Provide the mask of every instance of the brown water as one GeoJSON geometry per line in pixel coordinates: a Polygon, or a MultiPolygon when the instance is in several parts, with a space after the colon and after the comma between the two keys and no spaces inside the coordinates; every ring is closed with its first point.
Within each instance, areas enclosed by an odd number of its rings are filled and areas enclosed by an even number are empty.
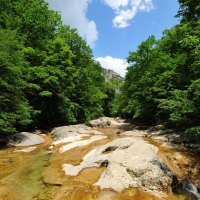
{"type": "Polygon", "coordinates": [[[158,154],[162,160],[168,167],[176,176],[180,181],[185,179],[189,180],[193,183],[198,187],[200,187],[200,174],[199,176],[200,168],[200,157],[191,152],[187,151],[189,150],[180,146],[170,146],[165,143],[160,142],[151,140],[148,140],[148,142],[158,147],[158,154]]]}
{"type": "MultiPolygon", "coordinates": [[[[50,136],[44,136],[46,143],[41,145],[37,145],[38,149],[29,153],[14,153],[14,148],[10,147],[9,148],[0,150],[0,200],[161,200],[189,200],[189,197],[183,194],[168,194],[168,196],[160,198],[153,194],[147,193],[136,188],[131,188],[124,191],[120,194],[111,190],[101,190],[97,187],[92,186],[99,178],[105,169],[104,167],[96,168],[90,168],[82,170],[78,176],[73,177],[65,176],[61,168],[62,164],[67,163],[75,165],[79,164],[82,160],[82,159],[89,151],[98,146],[103,145],[120,136],[119,133],[124,131],[120,129],[97,129],[100,131],[105,133],[108,137],[108,139],[104,139],[83,147],[77,147],[62,154],[58,154],[58,150],[61,145],[57,145],[52,154],[47,150],[51,143],[51,139],[50,136]]],[[[180,149],[167,147],[160,143],[153,141],[148,141],[159,148],[159,154],[160,156],[170,169],[180,180],[184,178],[192,180],[194,184],[199,184],[198,173],[198,166],[197,164],[194,169],[194,164],[190,165],[192,163],[196,163],[200,162],[197,158],[193,158],[188,154],[180,149]]]]}

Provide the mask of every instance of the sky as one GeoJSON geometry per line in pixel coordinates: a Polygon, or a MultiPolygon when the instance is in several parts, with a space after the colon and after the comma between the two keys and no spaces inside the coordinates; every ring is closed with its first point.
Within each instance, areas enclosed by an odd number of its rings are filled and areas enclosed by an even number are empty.
{"type": "Polygon", "coordinates": [[[60,12],[64,24],[69,25],[73,28],[76,28],[81,36],[85,39],[89,46],[92,48],[95,60],[99,61],[104,68],[112,69],[124,77],[128,65],[126,59],[131,51],[137,50],[137,46],[151,35],[155,35],[157,39],[161,38],[163,30],[173,27],[174,25],[178,23],[178,19],[174,17],[178,11],[179,7],[177,0],[49,0],[49,4],[50,8],[60,12]]]}

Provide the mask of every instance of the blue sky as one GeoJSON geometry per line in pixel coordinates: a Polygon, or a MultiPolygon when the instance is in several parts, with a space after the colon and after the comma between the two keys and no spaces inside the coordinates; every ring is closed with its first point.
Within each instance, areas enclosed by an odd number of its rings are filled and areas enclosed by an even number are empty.
{"type": "Polygon", "coordinates": [[[149,35],[154,35],[158,38],[161,38],[163,29],[169,28],[178,23],[178,19],[174,18],[178,10],[179,6],[176,0],[49,0],[50,8],[61,12],[62,18],[65,24],[77,29],[80,34],[86,41],[92,47],[95,59],[101,63],[103,67],[112,69],[124,76],[126,67],[127,67],[126,58],[129,52],[137,49],[137,46],[143,41],[148,38],[149,35]]]}

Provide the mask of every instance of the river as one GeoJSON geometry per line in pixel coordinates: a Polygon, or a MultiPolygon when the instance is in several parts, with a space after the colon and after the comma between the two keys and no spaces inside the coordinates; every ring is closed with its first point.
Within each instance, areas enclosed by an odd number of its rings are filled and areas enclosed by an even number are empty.
{"type": "MultiPolygon", "coordinates": [[[[37,145],[37,150],[27,153],[14,152],[15,147],[2,147],[0,151],[0,200],[141,200],[159,200],[161,198],[147,192],[143,191],[138,188],[129,188],[120,193],[118,193],[110,189],[105,189],[101,190],[96,186],[92,186],[99,178],[107,166],[102,166],[98,168],[88,168],[84,169],[76,176],[66,176],[63,171],[61,166],[65,163],[76,165],[80,164],[82,158],[94,148],[105,144],[117,138],[122,137],[119,133],[121,133],[125,130],[114,128],[98,128],[97,130],[104,133],[108,138],[103,139],[92,143],[85,146],[77,147],[62,154],[58,151],[62,144],[56,146],[53,153],[48,149],[52,142],[51,136],[42,134],[42,136],[45,140],[45,144],[37,145]]],[[[187,151],[181,147],[174,147],[170,146],[165,143],[144,138],[148,143],[152,144],[158,148],[158,154],[163,162],[164,162],[174,175],[173,192],[169,194],[166,199],[173,200],[196,200],[200,199],[200,194],[196,186],[199,186],[200,181],[199,172],[199,157],[187,151]]]]}

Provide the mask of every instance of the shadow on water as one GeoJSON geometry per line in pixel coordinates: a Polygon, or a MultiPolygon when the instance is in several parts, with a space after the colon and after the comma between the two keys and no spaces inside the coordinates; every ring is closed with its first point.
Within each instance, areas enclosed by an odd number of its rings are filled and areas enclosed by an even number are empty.
{"type": "Polygon", "coordinates": [[[3,135],[1,135],[0,138],[0,150],[2,150],[8,148],[7,143],[8,145],[8,137],[3,135]]]}

